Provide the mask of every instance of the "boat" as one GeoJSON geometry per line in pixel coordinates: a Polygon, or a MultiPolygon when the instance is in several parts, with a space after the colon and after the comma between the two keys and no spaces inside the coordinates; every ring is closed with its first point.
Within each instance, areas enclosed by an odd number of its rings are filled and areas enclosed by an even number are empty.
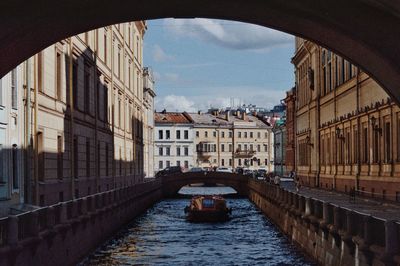
{"type": "Polygon", "coordinates": [[[220,222],[229,220],[229,214],[231,214],[231,208],[227,207],[225,199],[223,197],[216,195],[205,195],[201,196],[194,196],[191,200],[190,205],[185,207],[185,213],[187,213],[187,220],[193,222],[220,222]]]}

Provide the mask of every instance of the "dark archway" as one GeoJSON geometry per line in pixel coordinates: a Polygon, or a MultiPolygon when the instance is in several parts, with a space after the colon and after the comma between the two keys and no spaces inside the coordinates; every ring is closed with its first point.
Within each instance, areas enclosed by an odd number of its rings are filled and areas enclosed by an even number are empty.
{"type": "Polygon", "coordinates": [[[182,187],[190,184],[199,183],[209,183],[222,184],[231,187],[236,191],[238,196],[248,196],[248,177],[242,175],[229,173],[217,172],[188,172],[186,173],[174,174],[161,177],[162,187],[164,197],[172,197],[176,196],[178,192],[182,187]]]}
{"type": "Polygon", "coordinates": [[[172,17],[179,18],[192,18],[197,17],[227,19],[257,24],[273,28],[306,38],[330,49],[361,67],[386,89],[388,93],[400,103],[400,91],[397,87],[400,83],[400,5],[399,1],[383,0],[284,0],[221,0],[217,1],[205,0],[168,0],[127,0],[109,1],[87,0],[83,1],[75,0],[42,0],[38,1],[4,0],[0,5],[2,16],[0,23],[0,77],[24,60],[55,42],[75,34],[107,25],[129,21],[172,17]]]}

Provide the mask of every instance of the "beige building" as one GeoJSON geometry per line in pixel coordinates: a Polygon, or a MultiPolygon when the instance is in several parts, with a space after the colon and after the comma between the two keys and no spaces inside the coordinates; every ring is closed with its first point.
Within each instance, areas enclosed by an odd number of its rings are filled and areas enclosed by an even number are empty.
{"type": "Polygon", "coordinates": [[[390,199],[400,201],[400,110],[380,86],[361,70],[339,56],[311,42],[296,37],[296,51],[292,61],[296,69],[296,146],[297,172],[304,184],[343,191],[348,191],[353,187],[365,195],[390,199]]]}
{"type": "Polygon", "coordinates": [[[222,114],[215,112],[213,114],[207,113],[191,113],[190,115],[193,121],[194,141],[196,152],[194,163],[199,167],[227,167],[233,169],[239,167],[254,169],[265,169],[269,172],[273,171],[273,136],[271,127],[254,116],[243,113],[233,113],[229,112],[222,114]]]}
{"type": "Polygon", "coordinates": [[[144,112],[143,131],[143,136],[144,152],[143,150],[144,158],[144,177],[154,177],[154,133],[155,124],[154,113],[154,97],[156,96],[155,92],[154,83],[155,85],[154,77],[151,70],[146,67],[143,70],[143,108],[144,112]]]}
{"type": "Polygon", "coordinates": [[[32,82],[30,98],[30,111],[32,115],[30,122],[33,144],[32,169],[32,189],[30,189],[29,202],[40,205],[46,205],[111,189],[139,182],[143,179],[143,118],[144,114],[143,75],[143,37],[147,27],[144,21],[109,26],[81,34],[59,42],[45,49],[30,60],[30,78],[32,82]]]}

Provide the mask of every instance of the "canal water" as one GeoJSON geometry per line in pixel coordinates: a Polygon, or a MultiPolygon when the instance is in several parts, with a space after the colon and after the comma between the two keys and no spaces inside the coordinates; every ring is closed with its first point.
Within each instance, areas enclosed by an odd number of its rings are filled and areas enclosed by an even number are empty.
{"type": "MultiPolygon", "coordinates": [[[[190,199],[168,199],[158,203],[144,214],[136,219],[112,239],[105,243],[78,265],[188,265],[305,265],[314,265],[298,251],[252,203],[246,199],[227,199],[227,205],[233,209],[231,221],[220,223],[191,223],[185,220],[184,207],[188,205],[190,199]]],[[[219,187],[207,188],[184,187],[180,192],[184,194],[226,194],[234,191],[230,188],[223,188],[219,187]]]]}

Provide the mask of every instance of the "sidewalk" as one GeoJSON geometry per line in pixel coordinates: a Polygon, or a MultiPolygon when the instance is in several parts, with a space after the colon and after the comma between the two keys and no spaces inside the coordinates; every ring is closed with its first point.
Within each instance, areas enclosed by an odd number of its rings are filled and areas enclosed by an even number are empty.
{"type": "MultiPolygon", "coordinates": [[[[374,216],[374,217],[383,219],[388,220],[393,220],[400,221],[400,205],[395,202],[381,202],[372,198],[369,199],[361,197],[356,196],[355,201],[350,201],[349,195],[342,192],[331,191],[314,188],[305,187],[301,187],[299,193],[301,195],[318,199],[335,204],[336,205],[362,213],[374,216]]],[[[281,187],[286,189],[292,192],[295,192],[295,187],[293,182],[282,182],[281,187]]]]}

